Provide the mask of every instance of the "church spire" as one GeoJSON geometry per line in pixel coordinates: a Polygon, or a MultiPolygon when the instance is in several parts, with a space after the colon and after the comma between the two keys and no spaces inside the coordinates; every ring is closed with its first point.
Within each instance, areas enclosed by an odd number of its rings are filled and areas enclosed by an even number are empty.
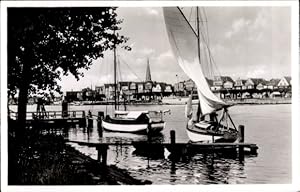
{"type": "Polygon", "coordinates": [[[147,64],[146,77],[146,81],[153,81],[151,79],[151,75],[149,62],[149,58],[147,58],[147,64]]]}

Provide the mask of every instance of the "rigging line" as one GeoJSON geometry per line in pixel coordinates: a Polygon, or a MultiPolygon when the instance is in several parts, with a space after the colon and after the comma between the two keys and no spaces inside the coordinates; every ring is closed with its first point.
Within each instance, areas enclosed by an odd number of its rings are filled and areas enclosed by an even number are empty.
{"type": "MultiPolygon", "coordinates": [[[[197,33],[195,31],[191,25],[188,21],[187,19],[179,7],[177,7],[178,10],[181,14],[190,27],[192,31],[193,31],[195,36],[198,37],[197,33]]],[[[210,53],[210,50],[206,42],[207,41],[203,41],[207,48],[210,53]]],[[[203,38],[203,35],[201,31],[200,30],[200,34],[203,38]]],[[[213,58],[212,59],[214,62],[213,58]]]]}
{"type": "MultiPolygon", "coordinates": [[[[202,29],[203,30],[201,30],[204,35],[203,34],[204,38],[203,36],[203,41],[208,41],[208,35],[206,25],[204,22],[205,21],[207,21],[207,18],[206,20],[204,14],[203,9],[204,9],[203,7],[200,11],[200,13],[202,24],[201,22],[202,26],[201,25],[202,29]],[[206,27],[206,32],[205,30],[206,27]]],[[[207,50],[205,49],[206,54],[205,57],[207,64],[206,62],[207,68],[207,72],[208,76],[212,76],[212,68],[210,63],[208,59],[208,57],[209,55],[207,50]]]]}
{"type": "MultiPolygon", "coordinates": [[[[206,41],[205,42],[204,36],[202,32],[201,30],[200,33],[201,37],[202,35],[203,41],[209,53],[209,56],[210,54],[213,62],[214,63],[211,63],[215,65],[214,60],[211,53],[209,46],[206,41]]],[[[217,66],[213,66],[216,67],[217,70],[217,66]]],[[[217,72],[219,72],[218,70],[217,72]]]]}
{"type": "MultiPolygon", "coordinates": [[[[201,10],[197,9],[197,24],[196,22],[197,26],[198,32],[197,38],[199,39],[198,41],[202,39],[204,40],[202,41],[205,41],[205,37],[203,37],[207,34],[203,34],[203,27],[204,27],[203,23],[204,21],[202,15],[201,10]],[[200,21],[199,19],[200,16],[200,21]]],[[[207,61],[206,51],[205,49],[203,50],[205,54],[204,53],[204,57],[201,58],[200,62],[202,65],[203,71],[205,76],[209,76],[210,71],[210,67],[208,62],[202,62],[202,60],[205,61],[207,61]]],[[[201,46],[198,48],[201,49],[201,46]]]]}
{"type": "MultiPolygon", "coordinates": [[[[119,79],[118,77],[117,89],[119,86],[119,90],[121,90],[121,86],[120,83],[122,80],[121,72],[119,58],[120,57],[117,57],[117,61],[118,75],[119,79]]],[[[117,102],[118,100],[117,104],[118,102],[117,107],[119,111],[120,108],[120,99],[119,101],[120,97],[120,92],[117,92],[117,102]]],[[[118,54],[116,55],[118,56],[118,54]]]]}
{"type": "Polygon", "coordinates": [[[181,11],[179,7],[177,7],[179,11],[185,20],[188,24],[191,29],[196,37],[198,37],[197,33],[196,32],[187,19],[182,11],[181,11]]]}
{"type": "Polygon", "coordinates": [[[134,71],[130,66],[131,65],[127,65],[129,64],[124,60],[123,59],[121,55],[120,57],[121,61],[126,64],[126,65],[132,73],[136,76],[139,81],[143,81],[141,79],[134,71]]]}
{"type": "Polygon", "coordinates": [[[213,77],[214,73],[214,69],[213,69],[214,67],[211,61],[211,55],[208,49],[209,49],[210,45],[209,41],[208,24],[206,15],[205,10],[206,9],[202,8],[202,12],[200,13],[203,15],[205,22],[204,24],[203,22],[203,28],[205,28],[201,31],[206,35],[203,35],[205,39],[202,41],[205,41],[207,45],[206,54],[207,52],[206,59],[208,67],[208,72],[210,77],[213,77]]]}
{"type": "MultiPolygon", "coordinates": [[[[106,89],[105,84],[108,84],[109,78],[109,74],[108,76],[109,72],[109,68],[111,65],[106,64],[108,63],[107,60],[108,60],[107,57],[104,57],[103,61],[104,65],[104,69],[105,73],[107,76],[107,78],[105,78],[104,83],[104,91],[105,95],[110,95],[109,91],[109,84],[108,87],[108,92],[109,94],[106,94],[106,89]]],[[[106,103],[105,108],[105,115],[108,115],[108,107],[106,103]]],[[[110,55],[109,50],[107,53],[109,57],[110,55]]],[[[106,98],[106,101],[108,101],[108,98],[106,98]]]]}
{"type": "Polygon", "coordinates": [[[119,80],[118,78],[119,82],[122,81],[123,81],[121,70],[120,60],[119,59],[119,55],[116,56],[118,56],[117,59],[117,65],[118,67],[117,66],[118,70],[119,80]]]}
{"type": "MultiPolygon", "coordinates": [[[[206,27],[207,39],[207,43],[209,47],[210,43],[210,42],[208,30],[208,22],[206,22],[206,27]]],[[[205,9],[204,7],[203,10],[204,16],[206,21],[208,21],[207,16],[205,9]]],[[[208,50],[210,62],[213,67],[212,59],[212,56],[208,50]]]]}
{"type": "MultiPolygon", "coordinates": [[[[200,34],[203,40],[202,43],[203,41],[207,49],[211,59],[213,61],[212,63],[212,67],[215,67],[216,69],[216,71],[219,75],[219,77],[221,73],[220,72],[217,66],[218,65],[216,65],[211,53],[208,43],[207,44],[205,37],[204,39],[204,35],[202,31],[203,30],[200,30],[200,34]]],[[[225,88],[226,92],[229,93],[229,89],[227,88],[225,88]]]]}
{"type": "Polygon", "coordinates": [[[191,8],[191,11],[189,17],[189,21],[191,21],[191,17],[193,12],[193,8],[191,8]]]}
{"type": "Polygon", "coordinates": [[[210,58],[212,62],[211,64],[213,65],[211,66],[215,68],[217,73],[220,75],[221,74],[215,62],[209,47],[208,43],[204,37],[203,31],[201,29],[200,34],[202,36],[204,44],[206,45],[208,52],[210,56],[210,58]]]}

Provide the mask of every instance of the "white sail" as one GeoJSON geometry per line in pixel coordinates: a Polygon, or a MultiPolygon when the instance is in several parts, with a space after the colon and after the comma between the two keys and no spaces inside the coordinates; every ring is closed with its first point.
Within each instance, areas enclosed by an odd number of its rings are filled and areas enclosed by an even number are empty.
{"type": "Polygon", "coordinates": [[[201,111],[203,115],[208,114],[214,111],[218,110],[222,108],[227,105],[223,101],[213,94],[209,87],[201,67],[198,55],[198,51],[197,36],[179,8],[175,7],[164,7],[163,11],[165,22],[170,44],[180,66],[183,70],[195,83],[197,87],[200,104],[201,111]]]}

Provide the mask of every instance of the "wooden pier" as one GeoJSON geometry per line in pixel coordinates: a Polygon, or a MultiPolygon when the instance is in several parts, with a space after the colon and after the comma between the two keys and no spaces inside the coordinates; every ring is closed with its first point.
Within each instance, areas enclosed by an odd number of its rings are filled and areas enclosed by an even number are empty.
{"type": "MultiPolygon", "coordinates": [[[[240,161],[244,161],[245,155],[257,155],[258,148],[256,144],[248,143],[244,143],[244,125],[239,125],[239,134],[240,134],[238,142],[234,143],[179,143],[176,142],[176,134],[174,130],[170,131],[170,143],[154,143],[149,141],[136,141],[124,143],[120,142],[111,143],[109,142],[99,142],[95,143],[76,141],[66,140],[64,141],[95,148],[98,152],[97,158],[102,164],[106,165],[107,161],[107,153],[110,146],[133,146],[137,150],[147,154],[147,155],[151,155],[151,153],[163,153],[166,148],[170,153],[170,159],[175,160],[185,156],[201,153],[205,154],[210,153],[220,153],[228,155],[232,155],[239,158],[240,161]]],[[[86,127],[90,128],[93,127],[93,121],[96,120],[100,137],[102,137],[102,130],[101,121],[104,117],[104,113],[100,111],[97,116],[91,114],[90,112],[86,115],[85,111],[73,111],[63,110],[61,111],[51,111],[43,112],[43,114],[35,112],[28,112],[26,118],[27,127],[36,127],[39,129],[48,129],[67,128],[73,126],[86,127]]],[[[10,112],[10,120],[17,123],[17,112],[10,112]]]]}
{"type": "Polygon", "coordinates": [[[175,138],[175,131],[173,130],[170,131],[171,141],[170,143],[153,143],[146,141],[138,141],[128,142],[124,143],[120,142],[111,143],[101,142],[94,143],[78,141],[64,140],[67,142],[90,147],[96,148],[97,152],[98,152],[97,157],[98,161],[106,166],[107,160],[107,152],[110,146],[132,146],[136,149],[147,153],[151,156],[151,153],[163,153],[166,148],[170,153],[169,159],[176,160],[184,156],[194,155],[200,153],[204,154],[213,153],[219,153],[233,156],[238,157],[241,162],[244,161],[245,156],[257,156],[257,152],[258,148],[256,144],[248,143],[244,143],[244,136],[243,132],[244,126],[239,126],[240,131],[241,135],[239,142],[235,143],[176,143],[175,138]]]}
{"type": "MultiPolygon", "coordinates": [[[[86,116],[85,111],[81,111],[77,110],[78,111],[66,111],[68,112],[60,111],[48,111],[41,114],[42,113],[34,112],[27,112],[26,115],[26,127],[30,127],[39,126],[43,128],[63,128],[77,125],[81,127],[85,127],[87,126],[87,122],[88,116],[86,116]]],[[[17,118],[18,116],[17,112],[10,111],[10,119],[13,121],[17,122],[17,118]]]]}

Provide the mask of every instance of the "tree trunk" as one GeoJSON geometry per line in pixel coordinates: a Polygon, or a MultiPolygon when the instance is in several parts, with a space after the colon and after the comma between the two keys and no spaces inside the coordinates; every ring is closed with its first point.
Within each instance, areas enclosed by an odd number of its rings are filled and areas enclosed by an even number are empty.
{"type": "Polygon", "coordinates": [[[18,138],[20,138],[24,135],[26,123],[26,114],[27,110],[28,94],[28,85],[26,82],[28,81],[23,81],[20,85],[19,95],[18,106],[18,126],[16,130],[16,134],[18,138]]]}
{"type": "Polygon", "coordinates": [[[18,110],[18,126],[16,130],[16,136],[21,139],[24,135],[26,126],[26,116],[28,99],[29,87],[31,74],[30,73],[30,65],[33,59],[31,57],[30,58],[31,54],[28,54],[24,60],[23,68],[21,76],[21,80],[19,84],[19,91],[18,110]]]}

